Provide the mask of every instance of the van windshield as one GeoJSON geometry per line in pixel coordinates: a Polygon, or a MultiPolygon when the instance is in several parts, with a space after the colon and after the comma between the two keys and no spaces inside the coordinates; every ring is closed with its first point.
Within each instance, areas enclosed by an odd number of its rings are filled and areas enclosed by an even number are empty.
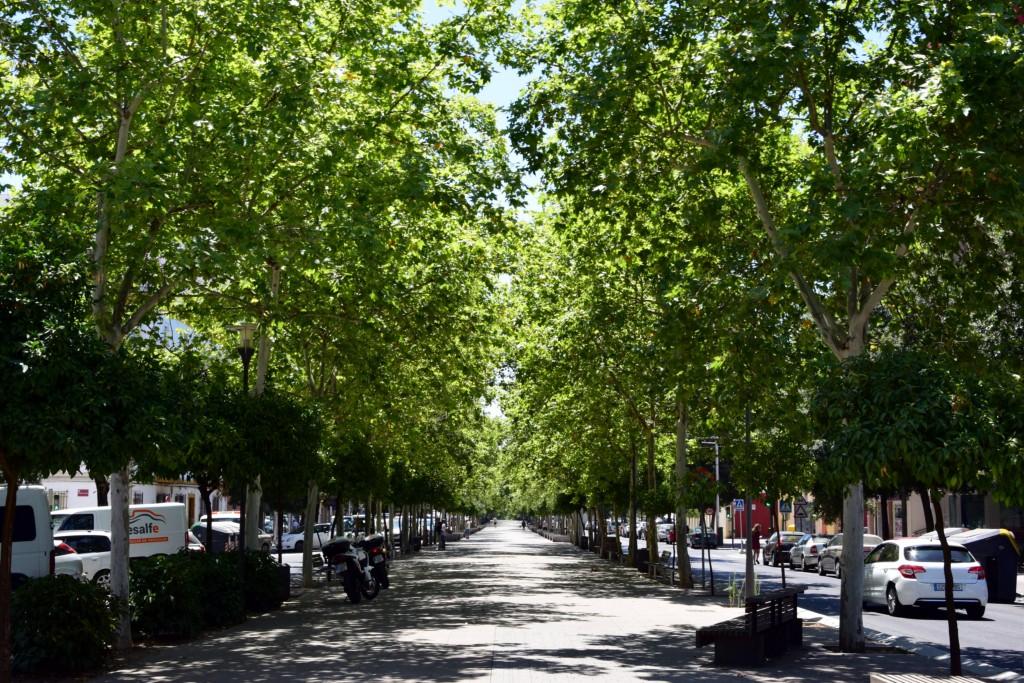
{"type": "Polygon", "coordinates": [[[59,531],[89,531],[95,529],[94,515],[90,513],[75,513],[68,516],[61,524],[59,531]]]}

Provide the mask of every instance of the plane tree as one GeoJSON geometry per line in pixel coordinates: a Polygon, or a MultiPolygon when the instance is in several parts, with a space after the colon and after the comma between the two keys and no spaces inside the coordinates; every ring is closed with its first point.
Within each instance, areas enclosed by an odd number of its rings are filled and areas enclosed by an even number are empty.
{"type": "Polygon", "coordinates": [[[997,367],[982,375],[939,355],[920,351],[887,348],[846,361],[832,372],[820,386],[814,405],[830,450],[824,465],[836,481],[847,482],[858,478],[873,486],[897,487],[908,478],[929,491],[945,562],[946,601],[951,655],[951,675],[961,675],[960,648],[953,599],[949,544],[943,529],[940,502],[944,493],[969,490],[989,493],[997,500],[1013,504],[1024,502],[1024,457],[1020,445],[1020,419],[1012,416],[1024,397],[1019,378],[997,367]]]}
{"type": "MultiPolygon", "coordinates": [[[[873,315],[895,286],[940,260],[950,261],[968,245],[980,250],[992,250],[991,231],[1010,230],[1019,207],[1021,89],[1019,81],[1020,26],[1010,5],[998,1],[951,7],[942,2],[871,2],[852,5],[789,0],[772,3],[688,3],[668,8],[662,3],[639,2],[610,7],[570,1],[551,9],[521,70],[539,75],[513,110],[513,132],[518,148],[555,194],[580,196],[628,179],[617,171],[625,160],[634,165],[655,163],[681,174],[723,173],[744,192],[758,219],[741,227],[759,243],[756,252],[789,280],[823,346],[838,360],[865,352],[873,315]]],[[[862,567],[844,567],[840,643],[844,650],[864,649],[860,604],[862,567]]],[[[855,546],[860,537],[863,494],[859,484],[850,484],[844,516],[855,546]]]]}

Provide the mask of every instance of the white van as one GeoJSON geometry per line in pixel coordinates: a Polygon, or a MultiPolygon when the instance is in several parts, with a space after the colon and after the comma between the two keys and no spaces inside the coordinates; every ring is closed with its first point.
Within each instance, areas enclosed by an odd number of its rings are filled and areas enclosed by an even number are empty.
{"type": "MultiPolygon", "coordinates": [[[[49,504],[45,489],[40,486],[22,486],[17,488],[11,571],[12,588],[16,587],[29,578],[36,578],[53,574],[55,560],[52,530],[50,526],[49,504]]],[[[3,524],[8,488],[0,486],[0,524],[3,524]]]]}
{"type": "MultiPolygon", "coordinates": [[[[185,505],[181,503],[161,503],[148,505],[129,505],[129,537],[130,543],[129,558],[174,554],[188,545],[185,505]]],[[[109,506],[72,509],[56,531],[111,531],[111,510],[109,506]]]]}

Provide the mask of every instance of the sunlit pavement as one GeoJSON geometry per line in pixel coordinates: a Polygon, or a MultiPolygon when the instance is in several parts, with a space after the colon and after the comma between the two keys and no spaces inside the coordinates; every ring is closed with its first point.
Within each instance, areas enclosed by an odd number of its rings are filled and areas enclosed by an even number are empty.
{"type": "Polygon", "coordinates": [[[483,530],[440,551],[429,548],[394,562],[391,587],[375,600],[352,606],[338,582],[324,583],[313,589],[293,589],[292,599],[280,611],[254,618],[242,625],[160,652],[151,659],[94,680],[100,682],[125,681],[425,681],[735,681],[868,681],[870,672],[943,675],[949,668],[924,657],[899,652],[875,651],[855,655],[835,653],[836,630],[819,624],[804,623],[804,650],[796,650],[757,669],[731,670],[713,666],[713,647],[695,649],[695,628],[742,614],[722,596],[712,598],[702,591],[687,592],[652,581],[640,573],[564,543],[553,543],[509,521],[483,530]]]}

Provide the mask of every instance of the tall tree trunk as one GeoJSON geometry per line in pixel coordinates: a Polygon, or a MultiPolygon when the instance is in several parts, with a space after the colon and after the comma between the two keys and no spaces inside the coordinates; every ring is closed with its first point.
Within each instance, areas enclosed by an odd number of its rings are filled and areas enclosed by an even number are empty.
{"type": "MultiPolygon", "coordinates": [[[[945,525],[940,523],[937,530],[943,556],[943,568],[945,588],[944,592],[950,648],[950,676],[962,676],[961,649],[960,645],[956,612],[954,607],[953,580],[951,561],[951,551],[944,529],[945,525]]],[[[942,519],[941,500],[941,493],[937,491],[932,491],[930,496],[936,519],[942,519]]]]}
{"type": "Polygon", "coordinates": [[[305,512],[305,528],[303,549],[302,582],[304,588],[313,588],[312,568],[313,547],[313,534],[314,526],[317,521],[316,512],[319,501],[319,492],[318,485],[313,479],[308,482],[307,501],[305,512]]]}
{"type": "Polygon", "coordinates": [[[863,551],[864,534],[863,527],[863,514],[864,506],[862,484],[855,484],[848,487],[847,494],[844,504],[843,527],[843,551],[840,556],[842,572],[840,603],[840,647],[843,652],[863,652],[865,648],[862,611],[864,558],[863,551]]]}
{"type": "Polygon", "coordinates": [[[637,477],[638,457],[635,439],[631,437],[630,442],[630,472],[629,493],[630,497],[629,504],[629,523],[628,556],[630,563],[635,563],[637,547],[637,477]]]}
{"type": "Polygon", "coordinates": [[[128,606],[129,602],[129,570],[128,559],[129,553],[128,512],[129,499],[128,494],[130,475],[127,467],[109,476],[111,501],[111,530],[112,544],[110,566],[111,594],[118,598],[118,621],[115,647],[119,650],[129,650],[133,645],[128,606]]]}
{"type": "MultiPolygon", "coordinates": [[[[11,572],[13,552],[2,552],[0,556],[0,599],[3,605],[0,617],[0,683],[10,683],[12,674],[11,668],[13,647],[11,609],[12,589],[11,572]]],[[[0,531],[0,543],[4,549],[12,548],[17,507],[17,493],[19,476],[9,466],[9,460],[3,456],[3,470],[6,480],[7,493],[4,505],[4,515],[2,527],[0,531]]]]}
{"type": "MultiPolygon", "coordinates": [[[[653,500],[657,487],[657,475],[655,457],[655,433],[654,410],[652,405],[651,418],[649,428],[645,430],[647,453],[647,488],[650,495],[649,499],[653,500]]],[[[649,504],[646,511],[647,532],[647,545],[650,561],[655,561],[659,552],[658,548],[656,511],[649,504]]]]}
{"type": "Polygon", "coordinates": [[[109,505],[109,495],[110,485],[108,479],[103,476],[98,476],[94,479],[97,489],[97,506],[105,507],[109,505]]]}
{"type": "Polygon", "coordinates": [[[688,475],[687,456],[688,410],[682,398],[682,388],[678,386],[676,405],[677,418],[676,427],[676,455],[675,459],[676,491],[676,518],[675,522],[677,566],[680,588],[694,588],[693,577],[687,547],[687,536],[685,532],[686,509],[683,502],[686,492],[686,484],[688,475]]]}
{"type": "MultiPolygon", "coordinates": [[[[927,490],[923,490],[919,492],[922,503],[923,511],[925,519],[926,531],[929,532],[935,531],[936,527],[936,518],[933,514],[931,507],[931,501],[930,496],[927,490]]],[[[938,515],[938,519],[942,520],[941,509],[938,515]]]]}
{"type": "Polygon", "coordinates": [[[887,540],[893,537],[889,521],[889,513],[890,509],[889,500],[889,496],[883,496],[879,498],[881,503],[882,537],[887,540]]]}
{"type": "MultiPolygon", "coordinates": [[[[246,493],[246,527],[243,531],[243,535],[254,540],[253,547],[258,547],[258,530],[262,523],[262,490],[260,477],[258,475],[246,493]]],[[[261,333],[259,338],[256,359],[256,382],[252,392],[254,396],[262,395],[265,389],[268,374],[272,340],[268,330],[261,325],[261,333]]],[[[272,311],[276,309],[280,293],[281,277],[281,268],[271,260],[268,264],[270,284],[269,292],[270,300],[266,308],[272,311]]]]}

